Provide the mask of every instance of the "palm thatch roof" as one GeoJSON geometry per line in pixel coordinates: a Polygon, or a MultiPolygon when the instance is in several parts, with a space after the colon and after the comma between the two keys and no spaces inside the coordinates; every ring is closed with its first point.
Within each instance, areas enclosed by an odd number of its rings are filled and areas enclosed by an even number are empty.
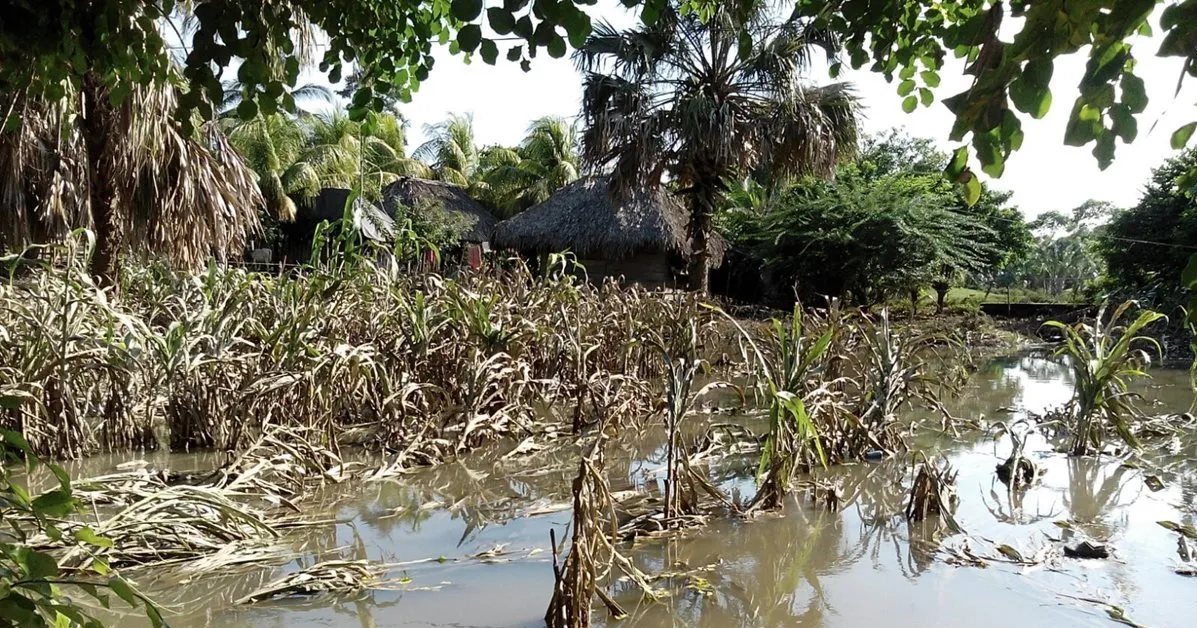
{"type": "MultiPolygon", "coordinates": [[[[302,200],[296,207],[295,222],[304,224],[306,229],[322,221],[334,222],[345,218],[345,207],[349,200],[352,191],[344,188],[324,188],[312,199],[302,200]]],[[[359,198],[356,199],[349,215],[353,226],[365,238],[380,242],[392,241],[395,236],[395,226],[393,220],[383,210],[359,198]]]]}
{"type": "Polygon", "coordinates": [[[409,176],[404,176],[384,188],[382,206],[385,212],[394,219],[399,217],[398,205],[401,204],[418,213],[425,213],[438,210],[448,213],[462,228],[461,240],[471,242],[484,242],[490,240],[498,219],[464,190],[448,183],[409,176]]]}
{"type": "MultiPolygon", "coordinates": [[[[508,220],[502,222],[496,227],[493,240],[497,247],[545,253],[569,250],[581,257],[616,260],[643,253],[672,252],[688,257],[691,251],[687,231],[689,212],[679,200],[661,187],[652,192],[635,192],[625,200],[613,199],[607,177],[591,176],[582,178],[564,187],[547,200],[508,220]]],[[[709,243],[712,268],[721,265],[727,242],[717,234],[712,234],[709,243]]]]}

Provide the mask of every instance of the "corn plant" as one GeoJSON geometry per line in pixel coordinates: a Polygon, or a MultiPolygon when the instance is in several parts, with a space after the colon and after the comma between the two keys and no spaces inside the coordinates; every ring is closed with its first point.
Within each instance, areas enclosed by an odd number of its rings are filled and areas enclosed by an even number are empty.
{"type": "Polygon", "coordinates": [[[816,465],[825,466],[827,462],[816,419],[811,410],[830,411],[837,407],[836,394],[820,376],[825,366],[837,330],[831,325],[819,335],[806,333],[801,305],[795,305],[789,324],[775,319],[771,321],[771,334],[766,338],[769,350],[764,350],[733,318],[723,313],[742,334],[746,354],[744,362],[755,365],[755,376],[764,387],[769,405],[769,427],[757,471],[758,492],[751,506],[772,509],[780,506],[798,472],[816,465]]]}
{"type": "Polygon", "coordinates": [[[1127,325],[1120,323],[1135,303],[1127,300],[1107,317],[1105,304],[1100,308],[1095,320],[1070,326],[1057,321],[1048,321],[1045,325],[1060,330],[1064,339],[1056,357],[1065,357],[1074,374],[1073,417],[1069,450],[1072,455],[1084,455],[1092,451],[1102,451],[1107,434],[1112,430],[1130,447],[1138,447],[1138,441],[1133,430],[1133,422],[1144,415],[1135,402],[1137,395],[1130,390],[1132,380],[1148,377],[1145,368],[1151,364],[1150,348],[1160,357],[1163,351],[1156,340],[1141,334],[1148,326],[1166,317],[1162,314],[1144,309],[1127,325]]]}

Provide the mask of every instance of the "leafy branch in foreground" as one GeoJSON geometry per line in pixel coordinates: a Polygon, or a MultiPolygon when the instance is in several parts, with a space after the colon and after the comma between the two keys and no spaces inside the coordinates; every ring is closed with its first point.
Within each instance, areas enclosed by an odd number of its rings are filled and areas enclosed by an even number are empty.
{"type": "Polygon", "coordinates": [[[1162,314],[1144,309],[1129,325],[1123,326],[1119,323],[1135,302],[1126,301],[1107,318],[1105,305],[1100,309],[1095,320],[1070,326],[1058,321],[1049,321],[1044,325],[1061,330],[1064,336],[1064,344],[1057,352],[1057,356],[1067,356],[1076,380],[1073,400],[1074,408],[1071,442],[1068,449],[1072,455],[1084,455],[1092,451],[1101,452],[1107,432],[1112,429],[1130,446],[1137,447],[1138,443],[1133,431],[1132,420],[1144,417],[1134,400],[1138,396],[1129,389],[1131,380],[1148,376],[1144,369],[1152,362],[1144,345],[1162,356],[1162,349],[1155,339],[1141,334],[1149,325],[1166,317],[1162,314]]]}
{"type": "MultiPolygon", "coordinates": [[[[105,561],[99,558],[92,559],[81,569],[86,576],[63,577],[56,557],[25,544],[31,537],[44,536],[58,542],[65,542],[65,536],[56,523],[76,511],[81,503],[73,496],[69,477],[59,466],[47,464],[59,486],[36,496],[31,496],[26,487],[13,481],[9,471],[9,464],[25,461],[32,467],[37,461],[23,437],[11,430],[0,430],[0,518],[9,528],[0,543],[0,626],[20,626],[24,628],[44,628],[76,625],[88,628],[100,628],[102,624],[63,594],[66,587],[83,591],[106,608],[110,608],[110,597],[102,589],[115,594],[132,607],[142,607],[153,626],[163,626],[164,622],[157,607],[118,575],[112,572],[105,561]]],[[[111,546],[111,541],[97,534],[88,527],[80,527],[73,534],[77,550],[83,552],[111,546]]],[[[0,389],[0,408],[21,401],[0,389]]]]}

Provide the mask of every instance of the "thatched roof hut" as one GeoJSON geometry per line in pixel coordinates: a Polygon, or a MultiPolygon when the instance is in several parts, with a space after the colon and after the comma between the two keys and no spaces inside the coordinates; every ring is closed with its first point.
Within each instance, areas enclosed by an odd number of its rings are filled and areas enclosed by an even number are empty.
{"type": "MultiPolygon", "coordinates": [[[[322,188],[316,196],[297,202],[294,221],[279,223],[281,241],[277,243],[279,260],[294,263],[303,262],[309,259],[316,229],[321,222],[335,223],[345,217],[345,208],[352,191],[344,188],[322,188]]],[[[365,239],[382,243],[392,240],[395,236],[395,226],[393,220],[377,207],[359,198],[349,214],[354,229],[365,239]]]]}
{"type": "Polygon", "coordinates": [[[406,176],[384,187],[382,205],[385,212],[393,218],[397,215],[397,204],[401,204],[417,212],[427,212],[435,209],[445,212],[464,229],[461,239],[466,242],[479,243],[489,241],[498,220],[489,211],[460,188],[444,182],[406,176]]]}
{"type": "MultiPolygon", "coordinates": [[[[582,261],[592,279],[608,276],[623,276],[631,281],[652,284],[669,284],[670,255],[686,259],[691,256],[687,230],[689,213],[683,204],[663,188],[634,194],[628,200],[616,201],[610,194],[607,177],[592,176],[580,179],[564,187],[547,200],[508,220],[499,223],[494,232],[493,243],[498,247],[538,253],[571,251],[582,261]]],[[[710,242],[711,268],[721,265],[727,242],[714,233],[710,242]]]]}

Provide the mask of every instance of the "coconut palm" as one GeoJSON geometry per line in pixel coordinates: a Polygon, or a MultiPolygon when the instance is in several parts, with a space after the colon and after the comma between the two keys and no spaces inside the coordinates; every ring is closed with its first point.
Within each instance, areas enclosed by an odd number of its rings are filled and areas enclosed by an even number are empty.
{"type": "Polygon", "coordinates": [[[249,121],[224,120],[230,143],[237,149],[257,176],[259,186],[270,214],[283,222],[294,220],[296,208],[292,196],[310,197],[319,191],[319,181],[310,170],[302,167],[301,158],[307,147],[307,133],[296,118],[282,114],[258,115],[249,121]]]}
{"type": "Polygon", "coordinates": [[[117,104],[99,77],[88,75],[79,92],[49,101],[25,92],[0,94],[0,108],[16,113],[22,124],[0,132],[0,248],[16,248],[61,237],[71,229],[86,227],[96,232],[96,247],[91,264],[92,273],[102,285],[116,286],[120,252],[126,248],[166,253],[178,267],[196,267],[213,255],[239,254],[248,236],[259,228],[257,210],[263,203],[255,177],[215,123],[193,121],[192,130],[184,130],[174,119],[182,83],[177,73],[165,82],[135,87],[117,104]]]}
{"type": "Polygon", "coordinates": [[[450,114],[446,120],[434,125],[426,125],[425,130],[428,139],[413,152],[413,157],[426,163],[431,169],[432,175],[437,179],[467,189],[476,181],[479,170],[481,152],[476,143],[471,115],[450,114]]]}
{"type": "Polygon", "coordinates": [[[658,185],[667,174],[675,180],[689,205],[693,259],[690,282],[695,290],[708,289],[708,234],[717,200],[728,177],[757,169],[774,175],[831,174],[838,161],[856,151],[856,101],[847,83],[813,87],[800,80],[817,47],[834,55],[836,39],[794,18],[778,22],[764,1],[750,0],[717,4],[705,21],[692,12],[683,13],[675,0],[654,21],[623,32],[601,23],[574,58],[584,74],[582,156],[592,166],[613,168],[613,192],[621,195],[637,187],[658,185]]]}
{"type": "Polygon", "coordinates": [[[524,139],[517,148],[490,147],[484,150],[480,159],[483,180],[486,186],[491,204],[503,214],[511,216],[547,199],[555,192],[578,178],[580,169],[576,146],[576,134],[573,124],[560,117],[546,116],[532,122],[524,139]]]}
{"type": "Polygon", "coordinates": [[[401,121],[393,115],[375,115],[366,123],[355,122],[338,112],[328,115],[311,117],[308,122],[309,130],[309,145],[303,157],[303,161],[320,183],[320,187],[350,187],[361,186],[364,194],[371,195],[403,175],[424,176],[428,174],[426,166],[404,155],[404,135],[401,121]]]}

